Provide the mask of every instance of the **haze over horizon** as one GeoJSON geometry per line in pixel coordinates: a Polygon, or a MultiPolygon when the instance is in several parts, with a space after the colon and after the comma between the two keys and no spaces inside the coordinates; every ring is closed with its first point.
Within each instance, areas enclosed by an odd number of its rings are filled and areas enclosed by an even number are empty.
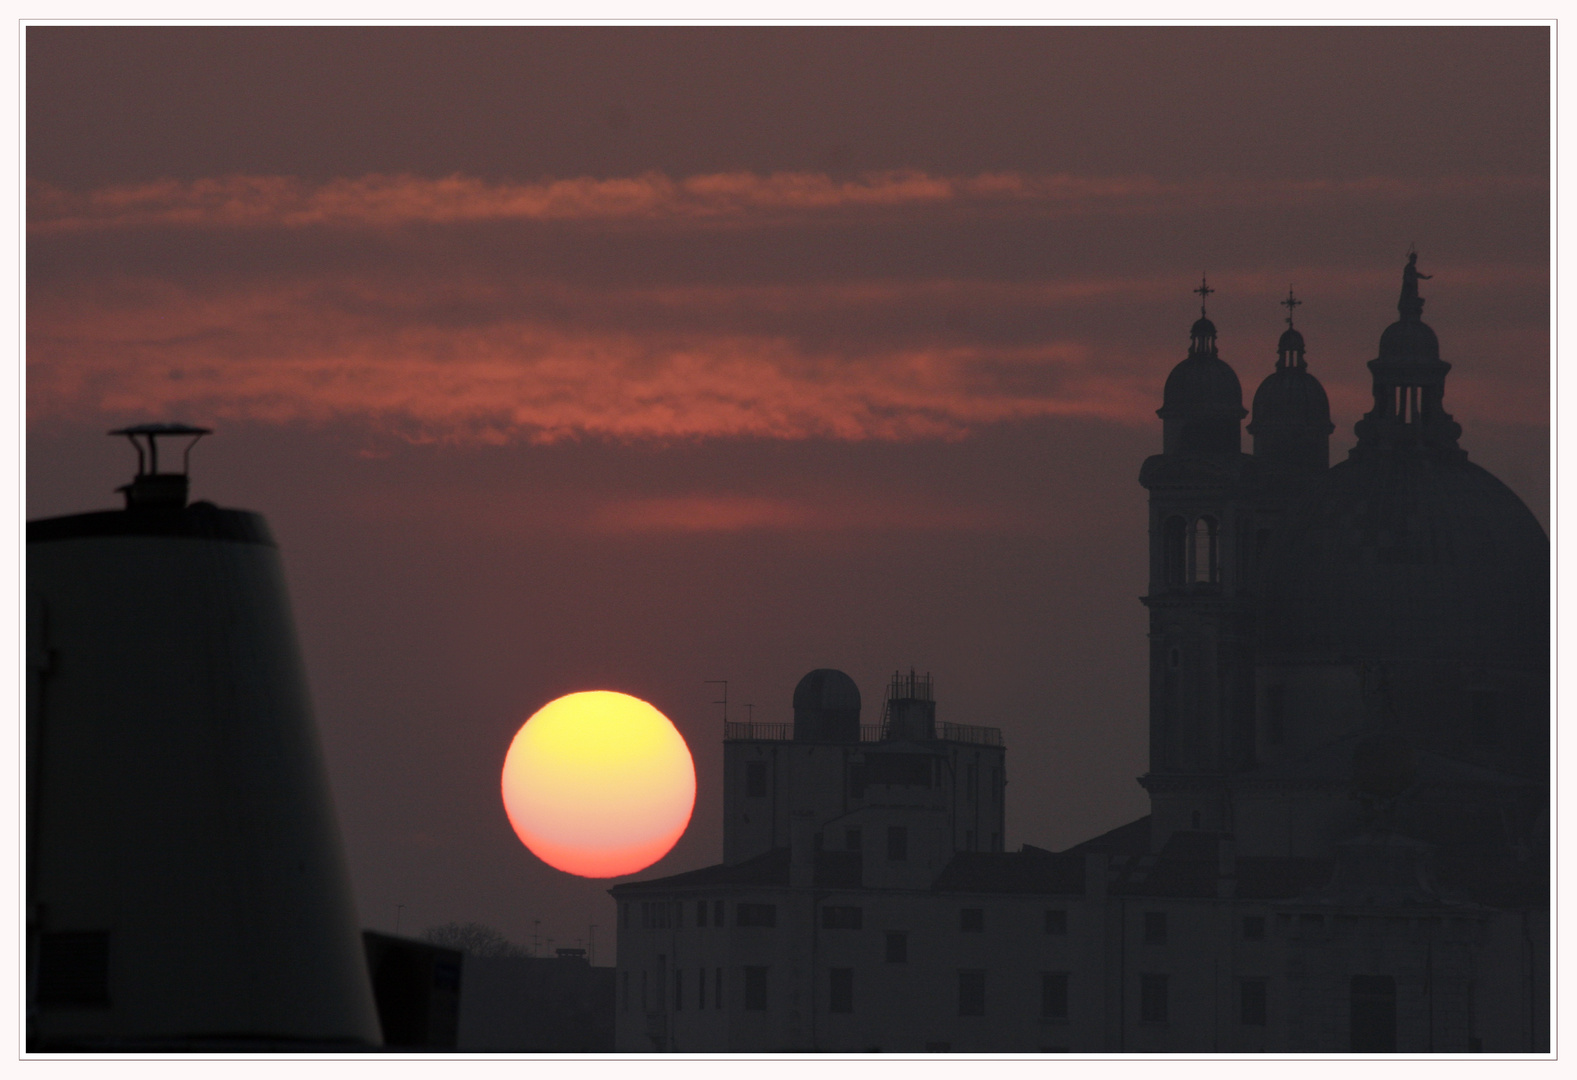
{"type": "Polygon", "coordinates": [[[112,507],[135,462],[106,429],[173,418],[218,429],[193,455],[193,496],[265,513],[281,546],[364,926],[407,930],[475,919],[528,943],[534,929],[566,946],[598,924],[599,961],[612,958],[611,882],[571,878],[536,861],[513,835],[498,796],[503,755],[524,717],[564,692],[612,688],[650,701],[675,721],[694,753],[699,791],[691,830],[645,877],[707,865],[720,857],[721,714],[710,679],[729,679],[730,718],[786,721],[794,682],[816,666],[849,672],[873,724],[894,668],[934,674],[941,719],[1002,727],[1008,750],[1008,844],[1061,848],[1144,814],[1146,504],[1137,469],[1160,445],[1161,383],[1186,350],[1201,272],[1210,275],[1210,314],[1248,403],[1274,362],[1288,287],[1336,423],[1331,460],[1346,457],[1409,244],[1416,244],[1463,446],[1549,523],[1549,36],[1545,28],[28,28],[28,517],[112,507]]]}

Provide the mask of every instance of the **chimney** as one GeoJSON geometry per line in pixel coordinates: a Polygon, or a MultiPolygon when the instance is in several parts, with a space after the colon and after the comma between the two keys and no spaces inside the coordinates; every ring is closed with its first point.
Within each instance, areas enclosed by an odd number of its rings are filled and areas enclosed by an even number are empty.
{"type": "Polygon", "coordinates": [[[803,811],[792,814],[790,824],[790,864],[789,883],[791,888],[808,888],[813,884],[814,870],[814,832],[815,820],[812,813],[803,811]]]}

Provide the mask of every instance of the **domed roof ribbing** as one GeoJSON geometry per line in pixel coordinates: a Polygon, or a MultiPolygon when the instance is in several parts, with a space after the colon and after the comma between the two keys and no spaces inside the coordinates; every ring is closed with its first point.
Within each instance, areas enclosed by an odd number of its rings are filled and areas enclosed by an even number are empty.
{"type": "Polygon", "coordinates": [[[1542,650],[1547,621],[1549,542],[1535,516],[1509,488],[1477,464],[1421,454],[1388,454],[1349,459],[1326,472],[1289,518],[1267,578],[1266,645],[1275,651],[1334,659],[1375,658],[1532,662],[1542,650]]]}
{"type": "Polygon", "coordinates": [[[1304,367],[1288,367],[1275,369],[1262,383],[1253,398],[1252,420],[1247,429],[1252,435],[1272,425],[1317,429],[1328,433],[1334,429],[1330,416],[1328,397],[1319,380],[1304,367]]]}

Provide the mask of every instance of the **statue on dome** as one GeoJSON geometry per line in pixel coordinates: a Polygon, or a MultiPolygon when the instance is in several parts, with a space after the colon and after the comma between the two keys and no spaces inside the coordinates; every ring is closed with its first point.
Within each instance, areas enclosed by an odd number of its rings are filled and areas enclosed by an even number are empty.
{"type": "Polygon", "coordinates": [[[1404,320],[1420,320],[1424,302],[1418,293],[1418,283],[1419,279],[1428,280],[1433,276],[1421,273],[1416,269],[1417,254],[1416,250],[1410,250],[1407,264],[1403,270],[1403,281],[1401,294],[1398,304],[1398,311],[1404,320]]]}

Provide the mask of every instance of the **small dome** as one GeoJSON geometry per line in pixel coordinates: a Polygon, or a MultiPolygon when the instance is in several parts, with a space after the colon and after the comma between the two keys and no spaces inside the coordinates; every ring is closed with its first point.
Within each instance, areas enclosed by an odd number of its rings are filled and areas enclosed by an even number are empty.
{"type": "Polygon", "coordinates": [[[858,741],[861,699],[858,687],[848,675],[837,669],[816,669],[806,674],[796,686],[793,697],[795,739],[814,741],[858,741]]]}
{"type": "Polygon", "coordinates": [[[1302,335],[1294,328],[1289,327],[1281,336],[1278,345],[1278,353],[1302,353],[1306,351],[1305,341],[1302,335]]]}
{"type": "Polygon", "coordinates": [[[1419,360],[1436,361],[1440,359],[1438,338],[1432,328],[1418,320],[1400,320],[1389,325],[1381,336],[1379,354],[1380,360],[1419,360]]]}
{"type": "Polygon", "coordinates": [[[1251,434],[1268,426],[1299,427],[1314,429],[1327,433],[1333,430],[1327,394],[1318,379],[1306,369],[1288,366],[1274,370],[1260,385],[1253,399],[1252,418],[1249,428],[1251,434]]]}
{"type": "Polygon", "coordinates": [[[1218,335],[1215,325],[1207,317],[1202,317],[1193,324],[1189,335],[1195,339],[1213,339],[1218,335]]]}
{"type": "Polygon", "coordinates": [[[1162,416],[1176,410],[1220,412],[1239,417],[1243,414],[1241,384],[1233,369],[1216,355],[1191,354],[1188,358],[1176,365],[1168,377],[1164,387],[1162,416]]]}

